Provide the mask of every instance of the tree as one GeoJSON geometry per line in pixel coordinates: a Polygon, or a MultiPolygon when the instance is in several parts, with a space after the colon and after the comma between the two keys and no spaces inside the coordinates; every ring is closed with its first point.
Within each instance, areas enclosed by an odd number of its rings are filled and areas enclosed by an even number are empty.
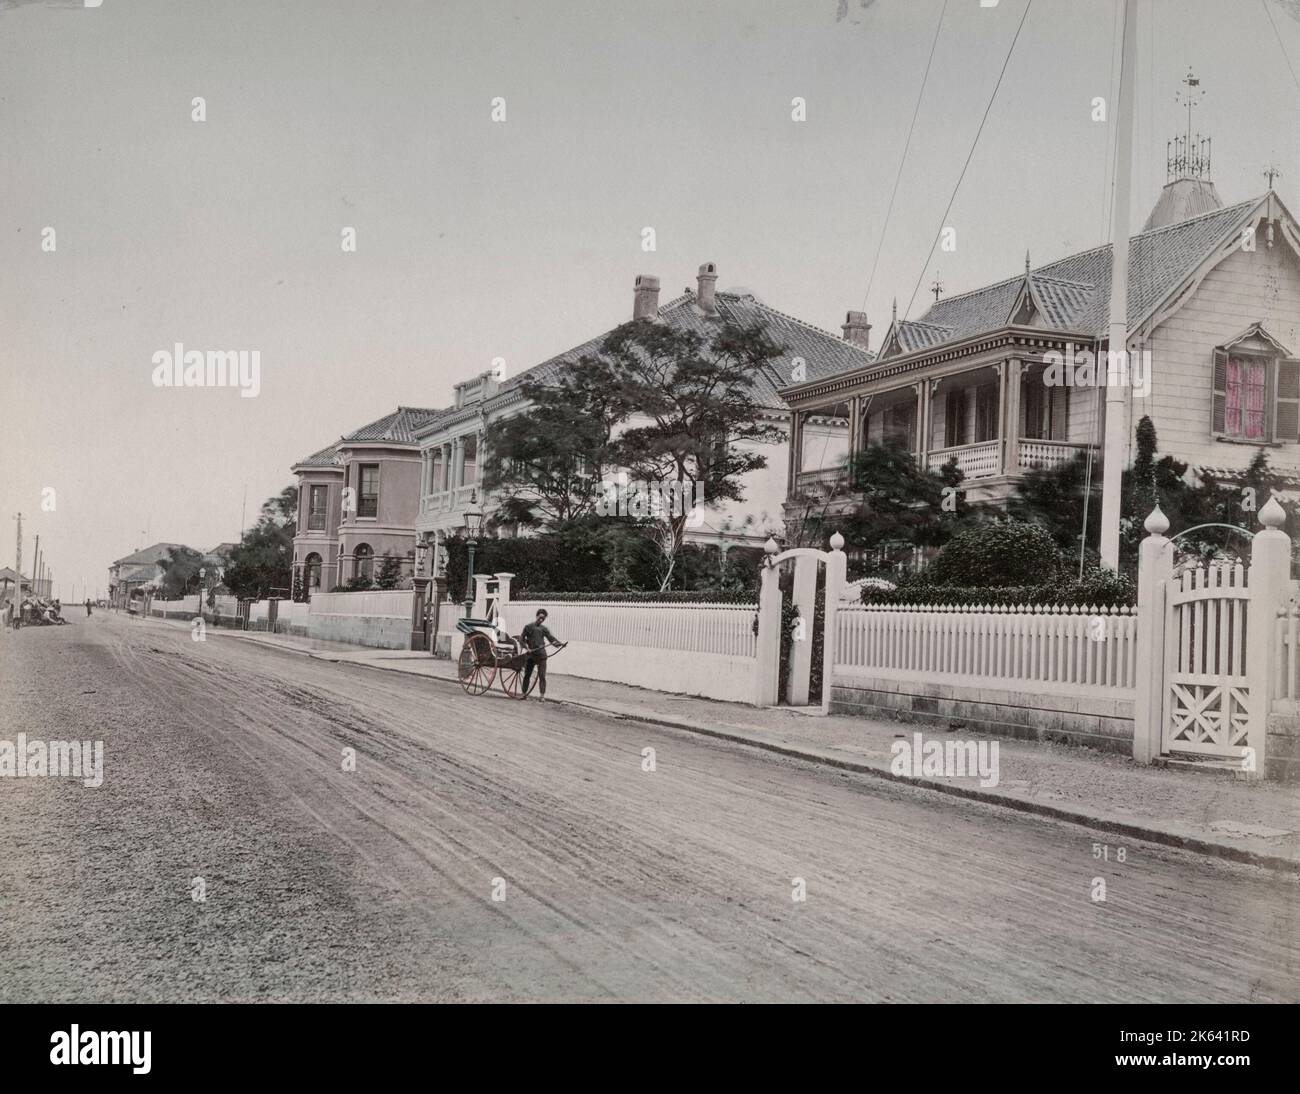
{"type": "Polygon", "coordinates": [[[402,565],[400,559],[386,551],[381,560],[375,583],[379,589],[390,590],[397,588],[402,576],[402,565]]]}
{"type": "Polygon", "coordinates": [[[197,592],[199,585],[199,570],[202,565],[203,556],[191,548],[182,546],[168,549],[168,559],[162,562],[164,574],[159,587],[159,594],[162,599],[173,600],[182,599],[188,593],[197,592]]]}
{"type": "Polygon", "coordinates": [[[493,523],[554,527],[592,512],[609,462],[611,434],[621,412],[614,395],[613,377],[600,361],[585,360],[564,366],[550,379],[525,377],[519,388],[529,403],[528,411],[490,423],[486,431],[483,484],[499,500],[493,523]]]}
{"type": "Polygon", "coordinates": [[[1094,468],[1090,471],[1086,453],[1077,453],[1073,458],[1050,468],[1032,468],[1014,485],[1014,492],[1008,500],[1008,514],[1014,519],[1038,525],[1047,532],[1060,550],[1077,559],[1081,541],[1090,545],[1098,542],[1101,507],[1101,479],[1094,468]],[[1087,515],[1086,532],[1084,525],[1085,510],[1087,515]]]}
{"type": "Polygon", "coordinates": [[[798,545],[822,545],[835,530],[845,537],[845,549],[852,557],[901,547],[904,556],[893,559],[899,563],[909,562],[914,549],[942,546],[957,530],[982,514],[982,507],[967,503],[961,487],[964,476],[953,460],[938,468],[922,469],[903,439],[893,438],[863,448],[846,461],[844,475],[824,500],[804,499],[804,518],[799,522],[798,545]]]}
{"type": "Polygon", "coordinates": [[[743,476],[766,466],[767,459],[752,446],[781,441],[785,431],[768,419],[753,395],[754,377],[784,351],[759,326],[741,327],[727,323],[711,336],[643,319],[629,322],[612,331],[588,366],[611,383],[611,415],[627,426],[610,440],[608,463],[624,470],[635,483],[648,484],[653,491],[666,490],[670,504],[654,506],[643,524],[657,540],[661,551],[660,588],[666,590],[695,504],[708,508],[744,498],[743,476]]]}
{"type": "Polygon", "coordinates": [[[234,595],[242,599],[262,599],[273,593],[287,593],[292,587],[292,560],[297,498],[296,487],[290,486],[264,502],[256,525],[245,532],[239,545],[231,551],[230,562],[225,571],[224,582],[234,595]]]}

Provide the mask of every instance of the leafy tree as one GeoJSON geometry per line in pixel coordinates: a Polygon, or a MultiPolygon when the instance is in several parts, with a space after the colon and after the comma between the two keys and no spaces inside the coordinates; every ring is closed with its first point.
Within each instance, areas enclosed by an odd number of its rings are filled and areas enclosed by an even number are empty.
{"type": "Polygon", "coordinates": [[[202,565],[203,555],[191,548],[183,546],[169,549],[159,594],[162,599],[173,600],[182,599],[186,594],[197,592],[199,588],[199,570],[202,565]]]}
{"type": "Polygon", "coordinates": [[[1040,584],[1056,579],[1066,567],[1066,561],[1048,531],[1037,524],[1009,519],[972,524],[957,531],[931,562],[924,575],[928,584],[939,585],[991,587],[1040,584]]]}
{"type": "Polygon", "coordinates": [[[1095,466],[1090,471],[1086,454],[1078,453],[1071,459],[1050,468],[1031,468],[1015,485],[1013,494],[1008,500],[1008,514],[1014,519],[1036,525],[1044,529],[1062,552],[1077,559],[1081,541],[1091,548],[1091,557],[1095,562],[1095,548],[1100,532],[1101,498],[1101,479],[1095,466]],[[1084,525],[1085,509],[1087,514],[1086,541],[1084,525]]]}
{"type": "Polygon", "coordinates": [[[553,527],[584,516],[593,510],[608,466],[611,434],[621,414],[614,392],[613,376],[601,362],[587,359],[578,364],[565,365],[550,379],[525,377],[519,388],[529,404],[526,412],[490,423],[486,432],[483,483],[499,501],[493,523],[553,527]]]}
{"type": "Polygon", "coordinates": [[[609,463],[627,471],[632,480],[670,487],[685,504],[671,506],[644,523],[657,540],[661,553],[660,588],[669,588],[694,499],[702,496],[705,508],[744,499],[743,476],[767,465],[766,456],[754,450],[753,445],[779,442],[785,433],[766,418],[752,391],[755,376],[783,352],[761,326],[741,327],[727,323],[711,335],[638,319],[618,327],[605,340],[598,355],[587,366],[612,382],[612,412],[625,426],[610,442],[609,463]]]}
{"type": "Polygon", "coordinates": [[[895,561],[909,563],[914,548],[933,548],[944,544],[956,530],[982,515],[984,507],[968,503],[961,488],[964,476],[953,460],[938,468],[921,469],[904,440],[893,438],[863,448],[845,463],[845,473],[826,498],[819,500],[804,499],[805,510],[797,532],[798,545],[822,545],[835,530],[845,536],[845,550],[853,557],[895,548],[895,561]]]}
{"type": "Polygon", "coordinates": [[[263,599],[274,592],[283,593],[292,588],[292,542],[294,534],[297,498],[296,487],[290,486],[264,502],[256,525],[245,532],[239,544],[231,551],[230,562],[225,571],[224,583],[234,595],[243,599],[263,599]]]}

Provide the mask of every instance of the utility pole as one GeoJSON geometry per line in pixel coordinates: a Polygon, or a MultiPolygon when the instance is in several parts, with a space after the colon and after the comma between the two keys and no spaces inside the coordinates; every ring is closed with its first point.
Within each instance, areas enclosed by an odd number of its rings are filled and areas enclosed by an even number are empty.
{"type": "Polygon", "coordinates": [[[17,574],[17,581],[14,606],[16,612],[21,609],[22,597],[22,515],[20,511],[16,516],[17,525],[15,567],[17,574]]]}
{"type": "Polygon", "coordinates": [[[1136,47],[1139,0],[1124,0],[1124,25],[1112,211],[1112,266],[1108,336],[1108,362],[1122,362],[1123,368],[1107,368],[1105,395],[1105,419],[1100,554],[1102,565],[1113,570],[1118,569],[1121,484],[1128,444],[1128,403],[1129,389],[1127,308],[1129,261],[1130,198],[1136,89],[1136,47]]]}
{"type": "Polygon", "coordinates": [[[38,533],[35,538],[35,542],[33,560],[33,596],[40,596],[40,537],[38,533]]]}

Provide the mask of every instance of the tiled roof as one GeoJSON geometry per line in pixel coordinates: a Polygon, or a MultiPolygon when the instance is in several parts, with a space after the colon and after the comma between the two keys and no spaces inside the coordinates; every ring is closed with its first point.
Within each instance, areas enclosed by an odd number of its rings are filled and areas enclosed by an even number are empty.
{"type": "MultiPolygon", "coordinates": [[[[1236,467],[1220,467],[1204,465],[1197,465],[1193,469],[1198,476],[1208,476],[1227,483],[1233,483],[1242,479],[1248,470],[1246,466],[1236,467]]],[[[1290,471],[1284,468],[1270,467],[1269,472],[1287,486],[1292,487],[1300,486],[1300,472],[1290,471]]]]}
{"type": "Polygon", "coordinates": [[[151,566],[159,561],[170,561],[170,551],[175,550],[190,550],[184,544],[160,542],[123,557],[115,561],[113,565],[140,566],[151,566]]]}
{"type": "MultiPolygon", "coordinates": [[[[875,359],[873,354],[831,333],[796,319],[761,302],[749,292],[719,291],[715,294],[717,316],[703,316],[697,307],[695,293],[689,291],[658,308],[658,320],[675,328],[694,331],[703,335],[715,334],[724,322],[746,327],[763,324],[770,338],[784,348],[781,356],[755,372],[752,389],[756,402],[767,409],[784,410],[788,408],[778,394],[779,389],[791,385],[795,357],[804,359],[805,379],[813,380],[862,366],[875,359]]],[[[505,382],[496,398],[502,398],[512,392],[526,376],[548,382],[566,365],[599,353],[608,331],[516,375],[505,382]]]]}
{"type": "MultiPolygon", "coordinates": [[[[1209,255],[1213,247],[1230,234],[1240,230],[1243,220],[1263,199],[1253,199],[1136,235],[1131,239],[1127,318],[1131,327],[1138,324],[1209,255]]],[[[1047,327],[1101,337],[1107,333],[1112,256],[1110,244],[1052,262],[1030,271],[1031,290],[1040,309],[1040,322],[1047,327]]],[[[962,340],[1006,325],[1026,277],[1022,275],[936,301],[918,321],[899,321],[898,328],[904,352],[937,344],[922,327],[937,328],[948,333],[940,341],[962,340]]]]}
{"type": "Polygon", "coordinates": [[[297,462],[294,467],[329,467],[338,465],[341,442],[336,442],[297,462]]]}
{"type": "Polygon", "coordinates": [[[157,577],[155,566],[147,565],[132,568],[119,574],[119,581],[123,583],[153,582],[157,577]]]}
{"type": "Polygon", "coordinates": [[[442,411],[438,409],[407,407],[398,407],[395,411],[344,436],[339,444],[363,442],[417,445],[413,430],[438,416],[442,411]]]}

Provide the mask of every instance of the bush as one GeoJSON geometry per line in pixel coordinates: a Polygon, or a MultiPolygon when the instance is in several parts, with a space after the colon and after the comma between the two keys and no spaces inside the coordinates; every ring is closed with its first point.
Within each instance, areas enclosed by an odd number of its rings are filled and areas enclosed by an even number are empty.
{"type": "Polygon", "coordinates": [[[1062,572],[1065,560],[1048,530],[1024,521],[1006,520],[973,524],[959,530],[938,553],[923,575],[928,584],[939,586],[980,587],[1032,586],[1054,581],[1062,572]]]}
{"type": "Polygon", "coordinates": [[[512,584],[511,599],[515,602],[620,602],[651,603],[658,602],[683,603],[756,604],[756,594],[740,591],[687,590],[649,591],[575,591],[552,592],[527,589],[522,595],[516,595],[512,584]]]}
{"type": "Polygon", "coordinates": [[[1125,575],[1113,571],[1099,569],[1086,573],[1083,580],[1054,580],[1031,585],[989,587],[979,586],[937,585],[928,580],[928,572],[903,579],[894,591],[868,587],[863,589],[862,603],[883,605],[994,606],[1049,606],[1104,607],[1131,606],[1136,603],[1136,591],[1133,581],[1125,575]]]}

